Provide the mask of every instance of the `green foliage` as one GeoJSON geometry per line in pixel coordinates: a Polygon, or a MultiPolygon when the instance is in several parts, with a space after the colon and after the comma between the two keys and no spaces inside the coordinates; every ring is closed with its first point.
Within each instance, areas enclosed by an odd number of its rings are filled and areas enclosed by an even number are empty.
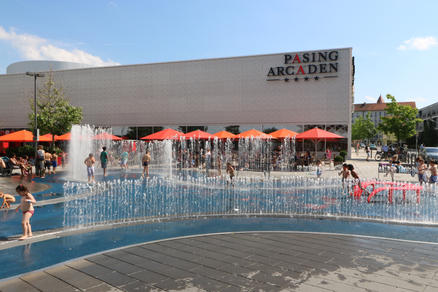
{"type": "MultiPolygon", "coordinates": [[[[62,87],[57,88],[54,81],[52,71],[48,75],[47,79],[42,88],[39,89],[37,99],[37,123],[41,135],[49,133],[56,135],[61,135],[70,131],[73,124],[79,124],[82,120],[82,108],[70,105],[69,101],[64,98],[64,93],[62,87]]],[[[35,128],[34,121],[34,104],[33,97],[30,101],[31,111],[29,114],[30,126],[33,130],[35,128]]]]}
{"type": "Polygon", "coordinates": [[[239,131],[240,126],[238,125],[229,125],[231,126],[226,126],[225,129],[225,131],[227,131],[231,133],[236,135],[240,133],[240,129],[239,131]]]}
{"type": "Polygon", "coordinates": [[[344,162],[347,155],[347,151],[343,150],[341,150],[339,154],[339,157],[340,155],[343,159],[344,162]]]}
{"type": "Polygon", "coordinates": [[[273,127],[272,128],[268,128],[263,130],[264,133],[269,134],[273,132],[279,130],[277,128],[273,127]]]}
{"type": "Polygon", "coordinates": [[[344,158],[341,156],[339,155],[335,157],[334,160],[335,163],[340,163],[344,162],[344,158]]]}
{"type": "Polygon", "coordinates": [[[382,122],[380,123],[378,129],[388,134],[393,133],[396,137],[397,141],[400,143],[401,141],[411,137],[416,134],[416,124],[423,121],[421,119],[417,118],[418,110],[406,105],[402,105],[398,104],[394,96],[387,94],[387,99],[392,101],[387,104],[386,111],[386,116],[382,118],[382,122]]]}
{"type": "Polygon", "coordinates": [[[14,154],[18,157],[22,157],[26,155],[29,157],[34,157],[35,154],[35,150],[33,145],[22,145],[24,146],[16,147],[10,147],[6,149],[6,154],[9,158],[10,157],[14,154]]]}
{"type": "Polygon", "coordinates": [[[369,112],[366,117],[367,118],[361,117],[357,118],[353,124],[352,127],[352,140],[361,140],[370,139],[376,136],[377,132],[376,128],[370,117],[369,112]]]}

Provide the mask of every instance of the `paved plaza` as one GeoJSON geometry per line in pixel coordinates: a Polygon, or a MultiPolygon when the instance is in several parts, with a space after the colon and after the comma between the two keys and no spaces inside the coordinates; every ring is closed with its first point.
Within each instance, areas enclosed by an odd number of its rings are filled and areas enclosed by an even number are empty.
{"type": "Polygon", "coordinates": [[[195,236],[166,240],[124,248],[76,260],[0,283],[0,290],[4,292],[15,291],[202,291],[424,291],[438,291],[438,244],[433,244],[330,234],[320,234],[293,232],[254,232],[195,236]]]}
{"type": "MultiPolygon", "coordinates": [[[[0,282],[0,292],[20,291],[438,291],[438,244],[415,242],[359,236],[294,232],[249,232],[205,235],[171,239],[137,245],[82,258],[0,282]]],[[[360,153],[347,162],[353,164],[363,178],[374,178],[378,176],[377,172],[378,162],[365,160],[364,153],[360,153]]],[[[0,187],[5,191],[14,193],[16,184],[24,182],[30,184],[32,193],[43,190],[49,186],[15,176],[0,178],[0,187]]],[[[338,170],[325,167],[323,177],[338,177],[338,170]]],[[[406,181],[416,181],[416,178],[406,174],[397,174],[396,179],[406,181]]],[[[288,174],[314,176],[313,172],[288,174]]],[[[37,204],[51,204],[51,199],[37,204]]],[[[259,173],[247,173],[244,175],[262,175],[259,173]]],[[[10,245],[13,246],[19,243],[11,240],[10,245]]],[[[273,171],[272,175],[285,175],[273,171]]],[[[391,178],[381,176],[385,181],[391,178]]]]}

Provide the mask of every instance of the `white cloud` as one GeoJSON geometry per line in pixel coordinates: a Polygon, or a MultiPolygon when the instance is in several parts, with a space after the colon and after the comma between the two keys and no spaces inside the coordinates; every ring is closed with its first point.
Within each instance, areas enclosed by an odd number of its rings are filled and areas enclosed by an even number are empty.
{"type": "Polygon", "coordinates": [[[368,102],[373,103],[375,103],[377,99],[374,97],[369,96],[365,96],[365,100],[368,102]]]}
{"type": "Polygon", "coordinates": [[[427,36],[429,37],[420,37],[412,38],[403,42],[403,44],[398,47],[398,50],[414,50],[423,51],[428,50],[433,47],[438,45],[438,39],[432,36],[427,36]]]}
{"type": "Polygon", "coordinates": [[[53,44],[51,44],[49,40],[33,35],[27,34],[19,34],[14,31],[14,29],[10,29],[10,31],[5,30],[1,25],[0,27],[0,39],[9,43],[19,51],[23,58],[30,60],[51,60],[73,62],[87,64],[93,66],[106,66],[119,65],[119,63],[109,60],[105,61],[98,57],[78,49],[64,49],[53,44]]]}

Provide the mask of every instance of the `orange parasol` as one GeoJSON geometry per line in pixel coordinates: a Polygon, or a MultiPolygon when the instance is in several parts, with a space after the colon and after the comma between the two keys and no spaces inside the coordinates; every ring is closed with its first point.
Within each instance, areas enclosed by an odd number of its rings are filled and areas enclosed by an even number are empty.
{"type": "Polygon", "coordinates": [[[275,131],[269,134],[275,138],[280,139],[290,138],[295,137],[298,133],[295,132],[287,129],[282,129],[275,131]]]}
{"type": "Polygon", "coordinates": [[[240,139],[241,138],[250,138],[267,139],[271,139],[274,137],[257,130],[253,129],[250,130],[246,131],[236,135],[236,138],[240,139]]]}
{"type": "Polygon", "coordinates": [[[109,140],[118,141],[123,140],[123,139],[117,136],[110,134],[106,132],[103,132],[103,133],[96,135],[92,138],[95,140],[109,140]]]}
{"type": "Polygon", "coordinates": [[[184,136],[186,139],[190,139],[191,138],[204,140],[213,139],[215,138],[215,136],[203,131],[199,130],[197,130],[184,134],[184,136]]]}
{"type": "Polygon", "coordinates": [[[236,138],[236,135],[233,134],[227,131],[221,131],[212,135],[215,136],[219,138],[220,139],[232,139],[236,138]]]}
{"type": "Polygon", "coordinates": [[[55,138],[54,140],[52,140],[53,135],[49,133],[44,135],[43,135],[39,137],[39,141],[42,142],[47,142],[58,141],[57,138],[60,136],[55,135],[54,134],[55,138]]]}
{"type": "Polygon", "coordinates": [[[4,135],[0,137],[0,141],[3,142],[33,142],[33,133],[29,131],[25,130],[20,130],[22,131],[19,131],[4,135]]]}
{"type": "Polygon", "coordinates": [[[152,134],[148,135],[139,139],[144,140],[179,140],[180,137],[184,137],[184,134],[181,132],[177,131],[173,129],[168,128],[152,134]]]}

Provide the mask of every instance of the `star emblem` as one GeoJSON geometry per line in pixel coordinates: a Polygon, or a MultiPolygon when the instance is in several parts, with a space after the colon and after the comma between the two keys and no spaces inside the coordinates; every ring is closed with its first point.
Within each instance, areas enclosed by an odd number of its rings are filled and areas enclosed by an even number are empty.
{"type": "Polygon", "coordinates": [[[310,80],[308,79],[310,78],[306,76],[304,79],[306,81],[310,80]]]}
{"type": "Polygon", "coordinates": [[[314,77],[315,80],[319,80],[319,77],[317,76],[314,77]]]}
{"type": "Polygon", "coordinates": [[[284,81],[287,82],[290,80],[287,78],[285,78],[284,81]]]}
{"type": "Polygon", "coordinates": [[[295,77],[294,80],[297,81],[300,79],[297,77],[295,77]]]}

